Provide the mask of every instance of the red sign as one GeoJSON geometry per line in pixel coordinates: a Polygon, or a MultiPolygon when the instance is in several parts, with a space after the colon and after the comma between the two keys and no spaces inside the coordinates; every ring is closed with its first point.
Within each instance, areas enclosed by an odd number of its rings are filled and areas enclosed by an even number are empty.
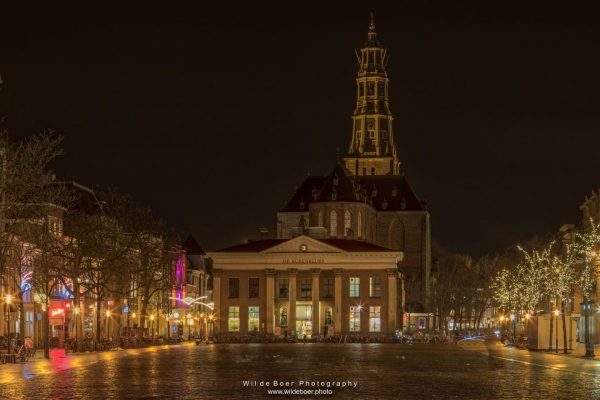
{"type": "Polygon", "coordinates": [[[65,311],[64,308],[55,308],[50,310],[50,316],[52,317],[56,317],[63,316],[65,311]]]}

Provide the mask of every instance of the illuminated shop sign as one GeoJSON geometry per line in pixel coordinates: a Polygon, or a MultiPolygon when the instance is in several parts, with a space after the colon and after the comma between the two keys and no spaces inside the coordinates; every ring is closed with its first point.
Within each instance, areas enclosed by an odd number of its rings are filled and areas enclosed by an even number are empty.
{"type": "Polygon", "coordinates": [[[50,312],[51,317],[55,317],[64,316],[65,309],[63,308],[53,308],[55,309],[51,309],[50,312]]]}

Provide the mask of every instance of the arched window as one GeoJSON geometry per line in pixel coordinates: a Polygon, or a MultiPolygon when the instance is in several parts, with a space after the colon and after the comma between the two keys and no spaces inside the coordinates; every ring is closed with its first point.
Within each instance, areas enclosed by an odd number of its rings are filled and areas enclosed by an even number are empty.
{"type": "Polygon", "coordinates": [[[330,228],[330,236],[334,237],[337,236],[337,214],[335,210],[332,210],[330,213],[330,222],[329,220],[330,228]]]}
{"type": "Polygon", "coordinates": [[[327,307],[325,310],[325,325],[333,325],[332,312],[332,311],[331,307],[327,307]]]}
{"type": "Polygon", "coordinates": [[[358,212],[357,217],[357,237],[360,238],[362,237],[362,213],[360,212],[358,212]]]}
{"type": "Polygon", "coordinates": [[[351,218],[351,214],[349,210],[346,210],[344,213],[344,235],[347,236],[352,227],[351,218]]]}
{"type": "Polygon", "coordinates": [[[280,312],[280,327],[287,327],[287,308],[285,307],[281,307],[280,312]]]}
{"type": "Polygon", "coordinates": [[[319,211],[318,214],[318,221],[317,226],[322,227],[323,227],[323,215],[322,211],[319,211]]]}

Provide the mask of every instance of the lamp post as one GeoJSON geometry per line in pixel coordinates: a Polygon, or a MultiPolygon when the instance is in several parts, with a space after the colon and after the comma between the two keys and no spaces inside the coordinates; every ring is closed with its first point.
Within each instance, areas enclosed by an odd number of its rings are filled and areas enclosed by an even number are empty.
{"type": "Polygon", "coordinates": [[[10,335],[10,307],[12,300],[12,295],[8,294],[5,296],[5,300],[7,308],[7,326],[8,346],[8,353],[11,354],[12,350],[10,335]]]}

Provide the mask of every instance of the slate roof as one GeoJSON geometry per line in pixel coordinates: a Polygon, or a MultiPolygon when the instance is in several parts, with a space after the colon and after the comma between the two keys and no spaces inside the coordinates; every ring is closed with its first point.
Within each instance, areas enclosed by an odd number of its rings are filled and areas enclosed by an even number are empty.
{"type": "Polygon", "coordinates": [[[316,176],[308,176],[286,205],[281,212],[293,212],[308,211],[310,202],[338,201],[345,202],[363,202],[369,204],[379,211],[422,211],[426,209],[426,205],[419,200],[405,177],[400,175],[393,175],[375,176],[371,175],[361,176],[355,176],[338,162],[328,177],[316,176]]]}
{"type": "Polygon", "coordinates": [[[308,204],[315,200],[315,196],[319,194],[323,186],[325,179],[323,176],[308,176],[294,194],[281,211],[308,211],[308,204]]]}

